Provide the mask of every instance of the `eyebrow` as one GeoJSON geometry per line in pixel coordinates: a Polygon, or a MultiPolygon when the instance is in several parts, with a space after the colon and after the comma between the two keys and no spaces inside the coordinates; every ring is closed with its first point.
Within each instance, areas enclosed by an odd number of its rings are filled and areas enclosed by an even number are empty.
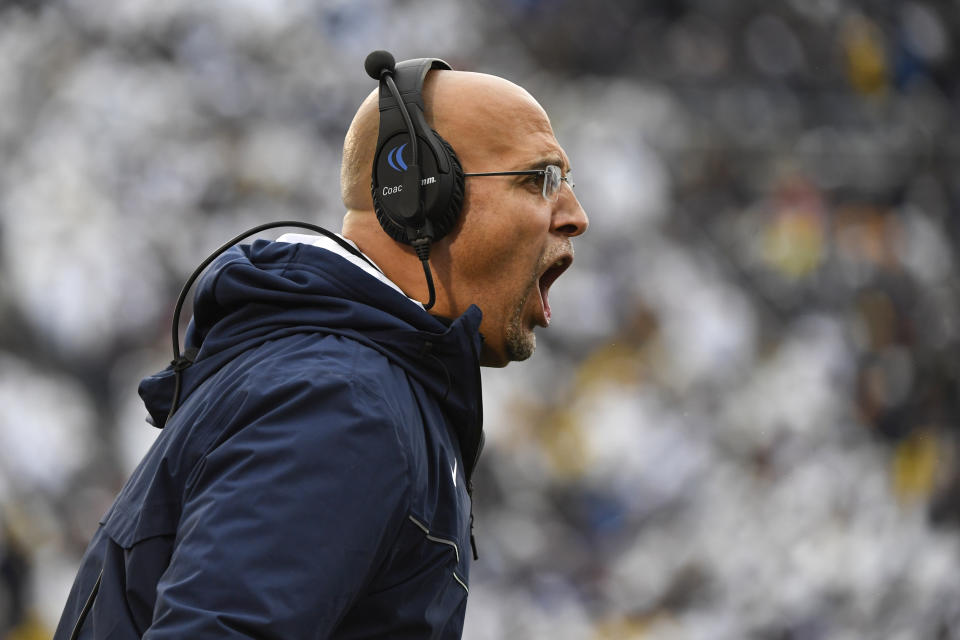
{"type": "Polygon", "coordinates": [[[539,161],[540,164],[538,168],[545,168],[547,165],[552,164],[558,166],[565,173],[571,171],[572,167],[567,164],[565,156],[557,152],[552,152],[549,154],[542,157],[539,161]]]}
{"type": "Polygon", "coordinates": [[[572,167],[563,168],[565,167],[563,156],[550,154],[552,155],[545,156],[524,165],[524,169],[535,170],[545,170],[546,166],[553,165],[560,167],[564,174],[568,173],[572,171],[572,167]]]}

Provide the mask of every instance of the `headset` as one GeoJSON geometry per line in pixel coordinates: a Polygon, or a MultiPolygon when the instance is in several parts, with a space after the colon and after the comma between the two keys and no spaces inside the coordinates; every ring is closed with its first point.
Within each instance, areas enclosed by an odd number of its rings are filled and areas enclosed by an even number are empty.
{"type": "Polygon", "coordinates": [[[417,58],[396,63],[393,55],[386,51],[378,50],[369,54],[364,65],[366,72],[379,82],[379,132],[372,170],[371,187],[375,213],[382,228],[395,241],[413,246],[422,263],[428,286],[429,300],[423,305],[428,311],[435,303],[435,291],[428,262],[431,243],[443,237],[453,229],[462,209],[464,194],[464,172],[453,147],[426,123],[422,90],[428,72],[435,69],[452,70],[451,66],[442,60],[434,58],[417,58]]]}

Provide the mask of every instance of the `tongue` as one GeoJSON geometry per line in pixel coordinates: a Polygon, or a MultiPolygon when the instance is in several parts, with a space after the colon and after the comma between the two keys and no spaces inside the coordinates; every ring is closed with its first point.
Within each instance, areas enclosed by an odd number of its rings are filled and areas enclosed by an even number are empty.
{"type": "Polygon", "coordinates": [[[551,318],[551,311],[550,306],[548,300],[548,291],[549,287],[544,287],[542,280],[539,284],[541,298],[546,324],[549,325],[551,318]]]}

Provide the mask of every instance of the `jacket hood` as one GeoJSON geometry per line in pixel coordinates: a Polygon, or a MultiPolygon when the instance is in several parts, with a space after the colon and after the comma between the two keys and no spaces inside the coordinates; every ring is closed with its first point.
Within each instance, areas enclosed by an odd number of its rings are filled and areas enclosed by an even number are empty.
{"type": "MultiPolygon", "coordinates": [[[[197,350],[194,362],[183,371],[180,404],[210,376],[241,353],[273,339],[310,332],[346,336],[380,352],[438,398],[452,424],[456,425],[465,463],[472,467],[481,445],[482,415],[479,366],[481,311],[474,305],[450,323],[433,316],[404,296],[336,254],[313,245],[259,240],[252,244],[233,247],[217,259],[199,281],[194,298],[194,313],[187,330],[184,351],[197,350]]],[[[139,392],[155,425],[163,428],[174,394],[175,378],[173,365],[141,381],[139,392]]]]}

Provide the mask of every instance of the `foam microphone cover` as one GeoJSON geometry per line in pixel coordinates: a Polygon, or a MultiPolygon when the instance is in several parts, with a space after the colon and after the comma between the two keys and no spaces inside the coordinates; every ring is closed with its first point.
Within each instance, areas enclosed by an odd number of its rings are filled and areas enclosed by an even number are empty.
{"type": "Polygon", "coordinates": [[[393,55],[387,51],[383,50],[375,50],[368,55],[364,63],[364,67],[369,76],[374,79],[380,81],[383,70],[393,73],[395,69],[395,59],[393,55]]]}

